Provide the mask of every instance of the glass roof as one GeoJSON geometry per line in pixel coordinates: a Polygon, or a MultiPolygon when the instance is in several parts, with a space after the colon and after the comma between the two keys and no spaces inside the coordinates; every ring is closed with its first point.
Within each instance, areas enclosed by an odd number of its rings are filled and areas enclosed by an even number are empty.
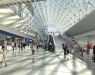
{"type": "Polygon", "coordinates": [[[52,25],[58,29],[58,31],[64,32],[74,25],[81,20],[84,16],[88,14],[93,10],[95,9],[95,0],[48,0],[44,1],[36,2],[32,3],[32,5],[34,10],[35,16],[33,17],[36,17],[38,23],[43,26],[45,25],[49,26],[48,28],[52,25]]]}
{"type": "MultiPolygon", "coordinates": [[[[29,10],[26,4],[21,4],[21,10],[20,8],[21,13],[20,14],[22,15],[20,15],[23,20],[25,21],[27,26],[25,26],[25,28],[23,30],[31,31],[31,29],[35,31],[42,30],[46,30],[46,29],[50,30],[47,28],[54,27],[55,27],[54,30],[53,29],[53,28],[50,29],[53,30],[54,32],[56,28],[56,31],[63,32],[67,31],[67,30],[73,26],[87,15],[92,11],[95,9],[95,0],[45,0],[47,1],[42,1],[32,2],[28,4],[31,6],[31,10],[29,10]],[[31,13],[32,11],[32,15],[31,13]]],[[[19,11],[19,8],[17,8],[18,6],[16,5],[16,12],[20,12],[19,11]]],[[[15,27],[19,27],[19,23],[18,25],[15,27]]],[[[16,13],[18,14],[20,13],[16,13]]]]}

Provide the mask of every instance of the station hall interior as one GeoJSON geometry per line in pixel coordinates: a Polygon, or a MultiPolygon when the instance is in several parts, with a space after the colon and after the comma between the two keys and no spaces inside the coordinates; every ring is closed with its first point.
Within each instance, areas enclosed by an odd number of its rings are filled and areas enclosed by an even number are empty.
{"type": "Polygon", "coordinates": [[[95,75],[95,0],[0,0],[0,75],[95,75]]]}

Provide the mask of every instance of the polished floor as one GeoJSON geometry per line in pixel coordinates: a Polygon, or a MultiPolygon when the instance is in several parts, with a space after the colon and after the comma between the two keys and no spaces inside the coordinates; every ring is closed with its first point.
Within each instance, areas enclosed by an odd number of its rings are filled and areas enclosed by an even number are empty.
{"type": "Polygon", "coordinates": [[[0,75],[95,75],[95,71],[94,73],[95,69],[93,67],[94,64],[92,63],[93,62],[86,59],[82,60],[77,58],[75,63],[72,58],[72,54],[69,54],[67,55],[67,59],[64,59],[64,55],[62,50],[60,49],[62,48],[57,48],[57,51],[54,53],[49,52],[44,50],[40,48],[40,49],[36,51],[36,53],[34,57],[31,55],[31,51],[29,47],[28,47],[24,50],[23,54],[18,54],[18,51],[15,52],[17,53],[16,56],[12,56],[12,52],[9,52],[7,57],[8,61],[8,66],[6,67],[5,68],[4,64],[0,66],[0,75]]]}

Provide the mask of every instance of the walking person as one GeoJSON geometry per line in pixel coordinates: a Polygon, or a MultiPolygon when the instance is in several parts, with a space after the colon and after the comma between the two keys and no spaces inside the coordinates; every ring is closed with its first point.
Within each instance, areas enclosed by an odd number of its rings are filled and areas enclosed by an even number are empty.
{"type": "Polygon", "coordinates": [[[4,65],[7,66],[7,58],[6,60],[7,52],[7,41],[4,41],[4,43],[1,48],[2,50],[2,63],[6,64],[4,65]]]}
{"type": "Polygon", "coordinates": [[[32,55],[34,56],[36,49],[36,45],[33,45],[32,48],[32,55]]]}
{"type": "Polygon", "coordinates": [[[21,42],[21,54],[23,54],[23,42],[21,42]]]}
{"type": "Polygon", "coordinates": [[[18,48],[20,51],[21,46],[20,42],[18,42],[18,48]]]}
{"type": "Polygon", "coordinates": [[[93,62],[95,62],[95,44],[93,47],[93,62]]]}
{"type": "Polygon", "coordinates": [[[34,55],[37,48],[36,45],[33,45],[31,46],[32,52],[33,57],[32,55],[32,61],[35,62],[35,60],[34,55]]]}
{"type": "Polygon", "coordinates": [[[93,67],[92,65],[93,70],[95,70],[95,44],[93,47],[93,52],[92,59],[94,63],[92,63],[93,67]]]}
{"type": "Polygon", "coordinates": [[[86,53],[89,60],[90,53],[90,49],[91,47],[89,41],[87,44],[87,49],[86,53]]]}
{"type": "Polygon", "coordinates": [[[21,44],[22,43],[18,42],[18,47],[19,51],[18,55],[19,54],[21,53],[21,44]]]}
{"type": "Polygon", "coordinates": [[[30,46],[32,52],[33,47],[32,42],[30,45],[30,46]]]}
{"type": "Polygon", "coordinates": [[[39,46],[37,41],[36,46],[37,51],[39,47],[39,46]]]}
{"type": "Polygon", "coordinates": [[[74,42],[73,49],[74,50],[73,53],[73,57],[74,63],[78,54],[78,47],[77,42],[74,42]]]}
{"type": "Polygon", "coordinates": [[[66,59],[67,51],[67,44],[65,43],[63,44],[62,44],[64,52],[64,59],[66,59]]]}
{"type": "Polygon", "coordinates": [[[14,54],[13,54],[16,58],[17,46],[17,42],[15,42],[14,45],[14,54]]]}
{"type": "Polygon", "coordinates": [[[49,50],[52,51],[52,43],[50,41],[49,46],[49,50]]]}
{"type": "Polygon", "coordinates": [[[23,42],[23,47],[25,50],[26,45],[27,44],[23,42]]]}
{"type": "Polygon", "coordinates": [[[12,51],[13,51],[12,55],[14,55],[15,43],[13,42],[11,43],[12,47],[12,51]]]}
{"type": "Polygon", "coordinates": [[[80,56],[83,60],[83,58],[84,54],[83,56],[84,50],[84,48],[83,47],[79,45],[79,48],[80,56]]]}

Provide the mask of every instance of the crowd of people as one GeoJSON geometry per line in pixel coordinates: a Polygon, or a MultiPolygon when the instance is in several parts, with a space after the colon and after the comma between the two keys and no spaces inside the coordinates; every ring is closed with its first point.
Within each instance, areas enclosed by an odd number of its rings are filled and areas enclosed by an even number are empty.
{"type": "MultiPolygon", "coordinates": [[[[85,54],[87,56],[85,57],[89,60],[90,59],[91,61],[92,59],[94,63],[95,61],[95,45],[92,46],[90,42],[87,42],[87,45],[83,46],[82,46],[77,42],[73,45],[76,45],[76,49],[74,48],[76,52],[74,53],[78,56],[80,53],[80,56],[83,60],[85,54]]],[[[76,56],[75,55],[75,57],[76,57],[76,56]]]]}
{"type": "MultiPolygon", "coordinates": [[[[13,42],[11,43],[12,49],[12,55],[15,56],[16,56],[17,51],[16,53],[17,49],[18,50],[18,54],[24,53],[23,52],[23,48],[24,50],[27,44],[24,42],[17,42],[19,43],[15,42],[13,42]]],[[[2,45],[1,48],[2,51],[1,50],[0,52],[2,52],[2,58],[1,62],[0,63],[3,64],[4,63],[6,67],[7,65],[7,56],[8,50],[7,45],[7,41],[5,40],[2,45]]]]}
{"type": "MultiPolygon", "coordinates": [[[[70,53],[72,53],[74,61],[75,59],[76,61],[76,58],[80,56],[83,60],[84,54],[85,53],[89,59],[90,53],[90,49],[93,49],[93,52],[92,59],[95,63],[95,44],[92,48],[89,42],[87,43],[86,48],[87,49],[83,48],[85,47],[83,46],[74,40],[73,39],[72,50],[70,50],[67,43],[63,43],[62,46],[63,51],[64,49],[63,53],[64,51],[64,59],[66,59],[66,55],[70,53]]],[[[22,42],[17,42],[19,43],[15,42],[13,42],[11,43],[12,49],[12,55],[16,55],[15,56],[17,55],[14,53],[17,53],[17,52],[14,51],[17,50],[18,50],[18,53],[18,54],[22,54],[24,49],[26,48],[27,44],[28,43],[22,42]]],[[[39,47],[46,49],[45,50],[49,48],[52,49],[52,45],[51,41],[49,45],[47,45],[46,41],[44,44],[40,44],[35,42],[36,43],[31,43],[30,45],[31,51],[31,53],[34,57],[36,51],[37,51],[39,47]]],[[[6,57],[8,49],[7,48],[7,41],[4,41],[4,42],[1,48],[2,52],[2,61],[0,63],[4,63],[7,67],[7,61],[6,57]]]]}
{"type": "Polygon", "coordinates": [[[87,45],[81,45],[81,44],[79,44],[77,41],[73,40],[73,44],[72,44],[72,50],[69,50],[68,45],[67,43],[64,43],[62,44],[62,48],[64,50],[64,59],[66,59],[66,56],[67,54],[72,53],[73,57],[74,60],[76,60],[77,57],[80,57],[82,59],[84,58],[84,55],[86,55],[87,58],[88,60],[91,59],[90,56],[92,57],[93,62],[95,62],[95,45],[92,46],[90,43],[90,42],[87,42],[87,45]],[[93,50],[92,53],[90,53],[92,49],[93,50]],[[93,54],[92,54],[93,53],[93,54]],[[91,55],[92,54],[92,55],[91,55]]]}
{"type": "Polygon", "coordinates": [[[15,50],[19,49],[19,55],[21,53],[24,48],[25,50],[26,45],[28,44],[24,42],[13,42],[11,43],[12,47],[13,55],[15,55],[15,50]]]}
{"type": "MultiPolygon", "coordinates": [[[[15,41],[17,42],[11,42],[12,52],[12,56],[16,56],[18,54],[23,54],[24,51],[22,51],[26,49],[26,46],[28,46],[28,44],[24,42],[20,41],[20,42],[15,41]]],[[[44,41],[46,42],[34,42],[34,41],[29,45],[31,49],[31,53],[34,58],[35,53],[38,49],[39,47],[45,49],[46,50],[50,48],[51,50],[52,48],[52,43],[50,41],[49,46],[46,40],[44,41]]],[[[7,41],[5,39],[4,43],[3,43],[1,48],[2,52],[2,58],[1,63],[4,63],[7,67],[7,58],[6,60],[8,51],[7,45],[7,41]]]]}

